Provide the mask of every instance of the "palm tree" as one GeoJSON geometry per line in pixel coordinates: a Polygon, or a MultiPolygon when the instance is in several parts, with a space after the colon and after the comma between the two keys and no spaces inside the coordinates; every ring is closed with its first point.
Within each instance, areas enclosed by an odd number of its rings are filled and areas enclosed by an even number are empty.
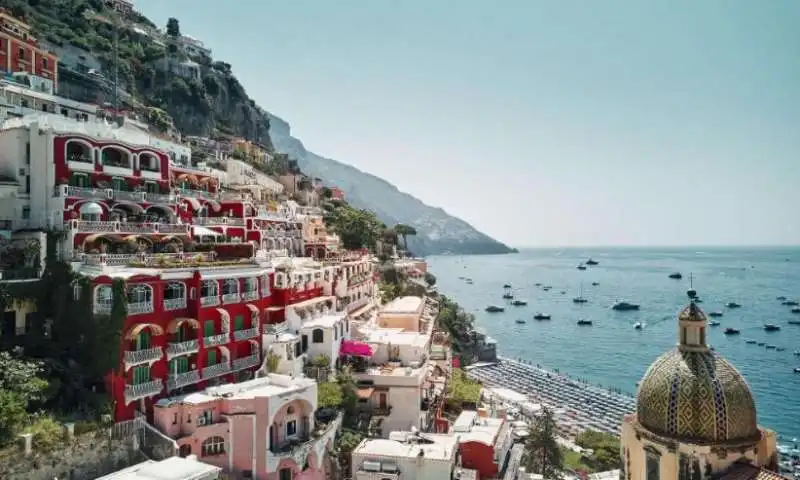
{"type": "Polygon", "coordinates": [[[418,234],[415,228],[411,226],[403,224],[396,224],[393,228],[396,234],[401,236],[403,240],[403,249],[408,253],[407,240],[407,236],[411,235],[413,236],[418,234]]]}
{"type": "Polygon", "coordinates": [[[529,472],[540,474],[546,479],[560,479],[563,468],[563,455],[555,435],[556,424],[551,410],[545,407],[531,429],[525,445],[525,453],[524,462],[529,472]]]}

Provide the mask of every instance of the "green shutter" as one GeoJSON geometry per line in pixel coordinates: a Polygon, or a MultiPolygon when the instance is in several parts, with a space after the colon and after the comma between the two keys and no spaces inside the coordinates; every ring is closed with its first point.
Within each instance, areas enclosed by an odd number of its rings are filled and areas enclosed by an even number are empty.
{"type": "Polygon", "coordinates": [[[215,335],[215,328],[214,321],[212,320],[206,320],[204,323],[204,337],[210,337],[215,335]]]}
{"type": "Polygon", "coordinates": [[[188,359],[185,355],[181,357],[177,358],[177,373],[185,373],[189,371],[189,364],[188,359]]]}
{"type": "Polygon", "coordinates": [[[235,318],[234,329],[235,331],[239,331],[244,329],[244,317],[241,315],[237,315],[235,318]]]}
{"type": "Polygon", "coordinates": [[[217,351],[215,350],[209,350],[208,352],[207,365],[208,366],[216,365],[218,363],[217,356],[217,351]]]}
{"type": "Polygon", "coordinates": [[[150,366],[140,366],[134,367],[133,372],[133,384],[136,385],[149,382],[150,380],[150,366]]]}
{"type": "Polygon", "coordinates": [[[142,330],[137,337],[137,350],[144,350],[149,349],[151,344],[150,333],[148,330],[142,330]]]}

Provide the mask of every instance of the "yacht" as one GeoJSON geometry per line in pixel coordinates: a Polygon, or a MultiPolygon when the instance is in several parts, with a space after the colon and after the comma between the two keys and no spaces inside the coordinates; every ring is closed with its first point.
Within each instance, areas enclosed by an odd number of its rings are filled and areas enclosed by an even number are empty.
{"type": "Polygon", "coordinates": [[[741,305],[735,302],[728,302],[725,306],[731,309],[738,308],[742,307],[741,306],[741,305]]]}
{"type": "Polygon", "coordinates": [[[776,351],[785,351],[785,347],[778,347],[777,346],[776,351]]]}
{"type": "Polygon", "coordinates": [[[526,322],[525,320],[521,319],[517,319],[516,318],[515,323],[520,324],[525,324],[526,322]]]}
{"type": "Polygon", "coordinates": [[[643,328],[643,324],[640,322],[636,322],[634,325],[634,329],[641,330],[643,328]]]}
{"type": "Polygon", "coordinates": [[[586,303],[589,301],[583,297],[582,296],[582,283],[581,283],[579,291],[579,296],[574,298],[573,299],[573,303],[582,304],[582,303],[586,303]]]}
{"type": "Polygon", "coordinates": [[[792,300],[787,300],[782,302],[782,305],[789,306],[797,306],[799,305],[798,301],[792,300]]]}
{"type": "Polygon", "coordinates": [[[711,326],[719,326],[720,324],[720,322],[715,320],[713,320],[709,322],[710,327],[711,326]]]}
{"type": "Polygon", "coordinates": [[[781,301],[783,301],[787,300],[787,297],[783,296],[778,296],[777,295],[776,300],[781,301]]]}
{"type": "Polygon", "coordinates": [[[536,320],[549,320],[551,319],[551,315],[549,314],[538,312],[540,313],[537,313],[532,317],[536,320]]]}
{"type": "Polygon", "coordinates": [[[578,271],[579,270],[585,270],[588,268],[582,263],[577,266],[578,271]]]}
{"type": "Polygon", "coordinates": [[[757,342],[757,346],[764,346],[765,344],[765,342],[757,342]]]}
{"type": "Polygon", "coordinates": [[[543,285],[540,283],[535,283],[534,285],[537,287],[541,287],[543,285]]]}
{"type": "Polygon", "coordinates": [[[800,373],[800,367],[795,367],[794,369],[794,373],[800,373]]]}
{"type": "Polygon", "coordinates": [[[746,343],[749,344],[756,344],[756,341],[754,340],[747,340],[746,343]]]}
{"type": "Polygon", "coordinates": [[[599,284],[599,282],[592,282],[592,286],[598,286],[599,284]]]}
{"type": "Polygon", "coordinates": [[[765,324],[763,328],[764,328],[765,331],[778,331],[780,330],[780,326],[773,324],[765,324]]]}
{"type": "Polygon", "coordinates": [[[505,293],[504,293],[502,297],[504,299],[512,299],[514,298],[513,293],[509,292],[505,293]]]}
{"type": "Polygon", "coordinates": [[[493,305],[491,305],[486,307],[485,311],[491,313],[505,312],[504,311],[504,307],[493,305]]]}
{"type": "Polygon", "coordinates": [[[791,313],[796,314],[800,314],[800,307],[794,307],[791,309],[791,313]]]}
{"type": "Polygon", "coordinates": [[[710,318],[711,317],[721,317],[723,316],[723,312],[719,311],[713,311],[709,313],[710,318]]]}
{"type": "Polygon", "coordinates": [[[632,304],[627,302],[619,302],[612,306],[613,311],[614,310],[619,311],[626,311],[639,310],[640,306],[640,305],[636,304],[632,304]]]}
{"type": "Polygon", "coordinates": [[[668,277],[672,279],[682,279],[682,274],[679,272],[670,273],[668,277]]]}
{"type": "Polygon", "coordinates": [[[503,288],[507,289],[511,289],[512,287],[512,285],[507,283],[503,285],[503,288]]]}
{"type": "Polygon", "coordinates": [[[598,264],[600,263],[594,260],[590,257],[585,263],[587,265],[593,266],[598,264]]]}
{"type": "Polygon", "coordinates": [[[473,284],[473,280],[471,279],[467,279],[466,282],[466,284],[472,285],[473,284]]]}
{"type": "Polygon", "coordinates": [[[591,326],[592,324],[592,320],[580,319],[577,321],[577,325],[582,326],[591,326]]]}
{"type": "Polygon", "coordinates": [[[527,305],[527,301],[519,299],[515,299],[510,303],[514,306],[525,306],[527,305]]]}
{"type": "Polygon", "coordinates": [[[766,349],[774,349],[772,350],[776,349],[776,346],[775,345],[768,344],[767,346],[766,344],[766,349]]]}
{"type": "Polygon", "coordinates": [[[725,335],[735,335],[740,334],[740,331],[738,329],[732,328],[726,328],[724,332],[725,335]]]}

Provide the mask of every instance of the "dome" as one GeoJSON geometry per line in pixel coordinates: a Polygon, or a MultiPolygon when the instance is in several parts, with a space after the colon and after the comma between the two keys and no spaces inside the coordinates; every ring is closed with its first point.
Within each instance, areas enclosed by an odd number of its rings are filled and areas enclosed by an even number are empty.
{"type": "Polygon", "coordinates": [[[94,202],[88,202],[81,205],[79,210],[81,214],[94,215],[103,215],[103,208],[98,204],[94,202]]]}
{"type": "Polygon", "coordinates": [[[705,343],[706,316],[692,301],[679,315],[680,342],[678,347],[660,356],[649,368],[640,382],[637,397],[637,419],[640,425],[655,434],[678,440],[703,444],[717,444],[731,442],[758,441],[760,434],[757,424],[755,403],[748,385],[738,370],[720,355],[709,349],[705,343]]]}

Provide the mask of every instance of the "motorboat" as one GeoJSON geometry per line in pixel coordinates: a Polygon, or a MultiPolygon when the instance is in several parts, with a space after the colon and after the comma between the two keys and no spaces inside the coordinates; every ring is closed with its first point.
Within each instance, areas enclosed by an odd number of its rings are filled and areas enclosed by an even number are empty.
{"type": "Polygon", "coordinates": [[[719,326],[721,323],[719,321],[713,320],[714,321],[710,321],[709,324],[711,326],[719,326]]]}
{"type": "Polygon", "coordinates": [[[519,299],[515,299],[517,300],[514,300],[510,303],[514,306],[525,306],[527,305],[527,301],[519,299]]]}
{"type": "Polygon", "coordinates": [[[588,268],[582,263],[575,267],[579,270],[585,270],[588,268]]]}
{"type": "Polygon", "coordinates": [[[550,291],[552,287],[550,286],[543,286],[542,289],[544,291],[550,291]]]}
{"type": "Polygon", "coordinates": [[[612,306],[612,309],[618,311],[629,311],[638,310],[640,309],[640,305],[636,304],[632,304],[627,302],[619,302],[612,306]]]}
{"type": "Polygon", "coordinates": [[[582,294],[582,283],[581,283],[579,291],[579,296],[573,298],[573,303],[580,304],[586,303],[589,301],[583,297],[582,294]]]}
{"type": "Polygon", "coordinates": [[[783,301],[787,300],[787,297],[783,296],[778,296],[777,295],[776,300],[781,301],[783,301]]]}
{"type": "Polygon", "coordinates": [[[513,293],[507,292],[508,293],[504,293],[502,297],[504,299],[513,299],[514,297],[513,293]]]}
{"type": "Polygon", "coordinates": [[[791,309],[791,313],[796,314],[800,314],[800,307],[794,307],[791,309]]]}
{"type": "Polygon", "coordinates": [[[789,306],[796,306],[800,305],[800,304],[798,301],[794,300],[787,300],[782,302],[782,305],[789,306]]]}
{"type": "Polygon", "coordinates": [[[796,350],[793,352],[795,356],[800,356],[800,350],[796,350]]]}
{"type": "Polygon", "coordinates": [[[778,348],[774,345],[768,344],[767,346],[766,344],[766,349],[776,350],[774,349],[778,348]]]}
{"type": "Polygon", "coordinates": [[[800,320],[788,320],[787,323],[791,325],[800,325],[800,320]]]}
{"type": "Polygon", "coordinates": [[[668,275],[668,278],[675,279],[682,279],[682,274],[679,272],[675,272],[668,275]]]}
{"type": "Polygon", "coordinates": [[[795,367],[794,369],[794,373],[800,373],[800,367],[795,367]]]}
{"type": "Polygon", "coordinates": [[[520,324],[525,324],[526,322],[525,320],[521,319],[517,319],[516,318],[515,323],[520,324]]]}
{"type": "Polygon", "coordinates": [[[777,346],[776,351],[785,351],[785,347],[778,347],[777,346]]]}
{"type": "Polygon", "coordinates": [[[580,318],[577,322],[577,325],[582,326],[590,326],[593,324],[591,320],[581,319],[580,318]]]}
{"type": "Polygon", "coordinates": [[[472,285],[473,284],[473,280],[469,279],[467,279],[466,282],[466,284],[472,285]]]}
{"type": "Polygon", "coordinates": [[[590,258],[584,264],[592,266],[600,264],[596,261],[591,258],[590,258]]]}
{"type": "Polygon", "coordinates": [[[740,331],[738,329],[732,328],[726,328],[724,332],[725,335],[736,335],[740,334],[740,331]]]}
{"type": "Polygon", "coordinates": [[[641,330],[643,328],[643,324],[640,322],[636,322],[634,325],[634,329],[641,330]]]}
{"type": "Polygon", "coordinates": [[[754,340],[747,340],[746,343],[749,344],[756,344],[756,341],[754,340]]]}
{"type": "Polygon", "coordinates": [[[757,346],[764,346],[765,344],[765,342],[757,342],[757,346]]]}
{"type": "Polygon", "coordinates": [[[778,331],[780,330],[780,326],[773,324],[765,324],[763,328],[764,328],[765,331],[778,331]]]}
{"type": "Polygon", "coordinates": [[[741,306],[741,305],[735,302],[728,302],[726,305],[726,307],[731,309],[740,308],[741,306]]]}
{"type": "Polygon", "coordinates": [[[541,287],[543,285],[540,283],[535,283],[534,285],[537,287],[541,287]]]}
{"type": "Polygon", "coordinates": [[[723,312],[719,311],[713,311],[709,313],[710,318],[711,317],[721,317],[723,316],[723,312]]]}
{"type": "Polygon", "coordinates": [[[512,287],[512,285],[507,283],[503,285],[503,288],[507,289],[511,289],[512,287]]]}
{"type": "Polygon", "coordinates": [[[485,311],[491,313],[505,312],[504,311],[504,307],[500,306],[492,305],[486,307],[485,311]]]}
{"type": "Polygon", "coordinates": [[[532,317],[536,320],[549,320],[551,319],[551,315],[549,314],[538,312],[540,313],[537,313],[532,317]]]}
{"type": "Polygon", "coordinates": [[[599,284],[599,282],[592,282],[592,286],[598,286],[599,284]]]}

